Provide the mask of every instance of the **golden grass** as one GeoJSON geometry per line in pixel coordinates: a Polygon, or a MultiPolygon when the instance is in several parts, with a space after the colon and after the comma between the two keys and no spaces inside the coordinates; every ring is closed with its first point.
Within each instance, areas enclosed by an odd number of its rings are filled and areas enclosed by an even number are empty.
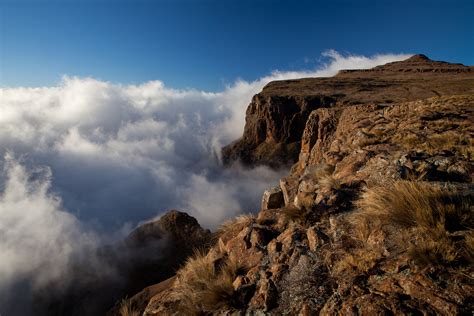
{"type": "Polygon", "coordinates": [[[133,309],[129,300],[125,299],[124,298],[120,304],[119,312],[120,316],[139,316],[140,314],[139,312],[133,309]]]}
{"type": "Polygon", "coordinates": [[[460,253],[453,242],[446,236],[440,236],[434,239],[431,235],[421,237],[416,244],[412,244],[408,249],[408,254],[418,266],[441,265],[450,264],[461,259],[460,253]]]}
{"type": "Polygon", "coordinates": [[[446,230],[455,230],[465,228],[473,227],[472,204],[471,199],[456,192],[444,189],[439,186],[434,186],[424,182],[408,181],[395,181],[388,184],[372,188],[363,193],[361,199],[356,202],[357,206],[362,209],[367,216],[380,219],[386,223],[391,223],[405,227],[418,227],[427,230],[437,229],[439,225],[443,225],[446,230]]]}
{"type": "Polygon", "coordinates": [[[467,235],[465,239],[464,252],[464,256],[472,265],[474,262],[474,231],[471,230],[467,235]]]}
{"type": "Polygon", "coordinates": [[[321,163],[321,164],[314,165],[306,168],[304,176],[304,178],[308,178],[317,180],[330,175],[332,174],[334,170],[334,166],[329,165],[325,163],[321,163]]]}
{"type": "Polygon", "coordinates": [[[357,140],[355,143],[356,146],[360,148],[362,148],[371,145],[379,144],[384,142],[383,137],[375,134],[366,134],[365,137],[362,137],[358,139],[357,140]]]}
{"type": "Polygon", "coordinates": [[[177,272],[177,277],[178,281],[175,289],[175,293],[180,301],[182,310],[181,312],[187,315],[200,315],[204,313],[214,313],[223,308],[228,309],[238,307],[238,303],[234,298],[234,291],[233,282],[237,276],[245,273],[247,268],[244,263],[240,262],[235,255],[229,256],[210,251],[209,253],[198,252],[186,262],[185,266],[177,272]]]}
{"type": "Polygon", "coordinates": [[[376,251],[372,249],[358,248],[344,255],[335,265],[332,269],[332,273],[338,274],[344,271],[350,270],[360,273],[366,273],[370,271],[375,266],[377,262],[382,256],[381,252],[376,251]]]}
{"type": "Polygon", "coordinates": [[[474,216],[472,198],[461,194],[457,192],[423,182],[411,181],[395,181],[388,184],[368,189],[356,203],[360,210],[353,218],[362,240],[366,240],[373,231],[389,226],[393,226],[406,230],[398,232],[398,238],[411,232],[415,238],[411,244],[406,246],[408,253],[415,263],[419,266],[449,264],[465,260],[471,260],[468,255],[472,252],[474,241],[470,234],[460,243],[456,244],[450,236],[454,232],[463,231],[472,234],[474,226],[474,216]],[[459,247],[464,248],[465,252],[457,250],[459,247]]]}
{"type": "Polygon", "coordinates": [[[331,175],[328,175],[323,177],[318,180],[318,185],[320,189],[327,191],[331,191],[338,190],[341,188],[342,184],[340,180],[335,178],[331,175]]]}

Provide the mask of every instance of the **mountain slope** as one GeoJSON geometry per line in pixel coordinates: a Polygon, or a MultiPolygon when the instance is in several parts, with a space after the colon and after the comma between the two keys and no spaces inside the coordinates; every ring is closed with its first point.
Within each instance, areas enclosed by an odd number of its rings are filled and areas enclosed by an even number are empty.
{"type": "Polygon", "coordinates": [[[207,251],[195,254],[177,273],[176,277],[141,292],[123,305],[125,311],[153,315],[263,314],[267,315],[345,315],[426,314],[456,315],[469,314],[474,308],[474,268],[474,160],[474,91],[472,67],[431,61],[425,56],[417,55],[403,62],[390,64],[363,71],[344,71],[332,78],[300,80],[270,83],[249,105],[246,133],[252,133],[255,112],[276,107],[281,109],[266,118],[286,132],[294,120],[296,111],[286,109],[284,103],[274,103],[275,98],[301,100],[300,107],[307,115],[299,135],[278,139],[284,147],[295,146],[290,156],[283,154],[274,136],[266,130],[256,148],[245,148],[252,159],[251,163],[279,163],[297,160],[288,175],[280,180],[279,185],[266,191],[258,214],[239,217],[223,225],[216,235],[217,242],[207,251]],[[346,95],[330,96],[335,82],[339,82],[346,95]],[[258,151],[262,144],[275,152],[279,160],[258,151]],[[271,102],[259,103],[255,101],[271,90],[271,102]],[[373,75],[378,79],[366,91],[360,91],[373,75]],[[329,97],[337,101],[327,106],[323,104],[329,97]],[[382,85],[379,72],[384,73],[384,82],[391,84],[382,85]],[[307,106],[308,97],[318,106],[307,106]],[[389,96],[392,102],[378,101],[389,96]]]}

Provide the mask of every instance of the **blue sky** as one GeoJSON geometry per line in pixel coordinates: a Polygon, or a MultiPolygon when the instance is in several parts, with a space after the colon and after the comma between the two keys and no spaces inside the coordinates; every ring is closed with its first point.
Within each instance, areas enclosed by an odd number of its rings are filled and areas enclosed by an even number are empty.
{"type": "Polygon", "coordinates": [[[157,79],[174,88],[193,88],[216,91],[240,78],[247,80],[254,80],[275,70],[297,70],[314,68],[321,60],[321,53],[331,48],[343,53],[370,55],[381,53],[423,53],[434,59],[445,60],[474,65],[474,1],[437,1],[232,1],[226,0],[164,1],[60,0],[12,1],[0,0],[1,11],[0,86],[42,86],[53,85],[60,81],[62,75],[92,77],[113,82],[136,83],[157,79]]]}

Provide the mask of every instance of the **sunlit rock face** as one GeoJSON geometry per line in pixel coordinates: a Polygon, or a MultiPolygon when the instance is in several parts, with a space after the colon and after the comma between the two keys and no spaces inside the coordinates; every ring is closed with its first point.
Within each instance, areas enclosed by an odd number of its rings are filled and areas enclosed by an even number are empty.
{"type": "Polygon", "coordinates": [[[229,163],[236,160],[240,160],[248,165],[266,164],[275,167],[292,164],[298,160],[298,154],[302,146],[301,139],[308,118],[312,111],[321,108],[338,108],[350,105],[363,104],[390,104],[427,98],[437,96],[470,93],[474,92],[474,68],[458,64],[434,61],[423,55],[416,55],[406,60],[390,63],[370,69],[360,70],[342,70],[336,76],[329,78],[311,78],[276,81],[267,84],[259,94],[255,95],[247,109],[245,129],[242,138],[222,149],[223,157],[225,162],[229,163]]]}

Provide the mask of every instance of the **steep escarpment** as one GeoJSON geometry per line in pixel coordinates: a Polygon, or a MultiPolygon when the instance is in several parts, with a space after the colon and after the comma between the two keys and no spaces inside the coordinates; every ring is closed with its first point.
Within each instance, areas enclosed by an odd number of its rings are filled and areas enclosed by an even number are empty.
{"type": "Polygon", "coordinates": [[[301,144],[300,140],[309,114],[317,108],[328,108],[359,104],[387,104],[428,98],[434,96],[474,93],[474,68],[456,64],[434,61],[423,55],[416,55],[404,61],[391,63],[371,69],[342,71],[332,78],[309,78],[271,82],[262,91],[253,98],[247,110],[245,127],[243,137],[222,150],[223,159],[226,164],[239,160],[248,165],[266,164],[275,167],[292,164],[297,161],[301,144]]]}
{"type": "MultiPolygon", "coordinates": [[[[261,95],[255,97],[247,112],[250,117],[257,111],[278,122],[270,130],[255,136],[278,155],[278,140],[293,147],[296,161],[288,175],[263,194],[261,207],[255,215],[245,215],[223,224],[215,234],[215,242],[208,251],[202,251],[190,256],[174,277],[145,289],[121,305],[122,315],[134,312],[145,315],[208,315],[213,314],[318,315],[383,315],[387,314],[464,315],[474,311],[474,268],[474,95],[473,74],[470,67],[431,61],[424,56],[415,56],[404,62],[390,64],[365,71],[348,71],[329,79],[306,79],[272,83],[265,87],[283,100],[298,100],[301,106],[294,105],[286,111],[283,103],[277,103],[279,116],[271,116],[269,110],[274,105],[258,103],[261,95]],[[360,90],[361,84],[382,71],[386,81],[391,80],[392,84],[372,89],[373,95],[364,90],[343,96],[329,96],[323,88],[315,90],[314,81],[353,79],[359,86],[345,88],[360,90]],[[298,137],[288,135],[293,118],[304,111],[309,112],[298,137]],[[310,86],[315,96],[310,106],[303,107],[310,86]],[[439,74],[447,75],[444,86],[439,74]],[[391,102],[378,101],[389,96],[391,102]],[[283,133],[274,132],[277,125],[283,133]],[[419,79],[418,74],[430,76],[419,79]]],[[[252,163],[276,163],[259,152],[261,144],[246,152],[252,163]]],[[[255,118],[247,118],[247,125],[255,118]]]]}

